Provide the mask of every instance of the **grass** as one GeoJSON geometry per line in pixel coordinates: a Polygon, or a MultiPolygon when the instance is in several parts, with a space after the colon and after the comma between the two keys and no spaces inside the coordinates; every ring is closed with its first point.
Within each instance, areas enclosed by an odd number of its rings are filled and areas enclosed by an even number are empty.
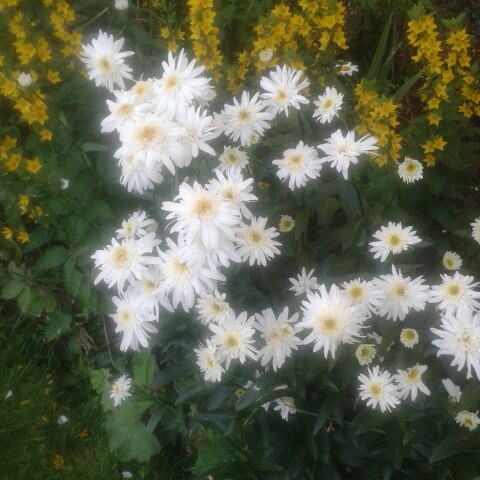
{"type": "MultiPolygon", "coordinates": [[[[103,423],[103,414],[87,378],[83,378],[78,372],[57,355],[54,348],[49,350],[42,337],[29,331],[36,319],[24,319],[20,321],[3,316],[0,320],[0,437],[2,444],[0,451],[0,470],[3,480],[41,479],[84,480],[110,480],[122,477],[121,472],[126,470],[132,472],[134,479],[163,480],[179,480],[193,478],[184,472],[185,459],[164,451],[148,464],[123,463],[114,457],[109,450],[103,423]],[[62,426],[58,420],[61,414],[69,419],[62,426]],[[11,390],[11,396],[5,398],[11,390]]],[[[80,358],[71,357],[73,366],[80,358]]]]}

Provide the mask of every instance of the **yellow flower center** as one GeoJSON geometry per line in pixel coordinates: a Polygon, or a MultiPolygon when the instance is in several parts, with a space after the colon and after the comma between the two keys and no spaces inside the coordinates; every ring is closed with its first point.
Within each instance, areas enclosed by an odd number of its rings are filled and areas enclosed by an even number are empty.
{"type": "Polygon", "coordinates": [[[116,247],[112,252],[110,257],[113,265],[116,267],[120,267],[124,266],[128,263],[129,259],[129,253],[127,248],[125,247],[116,247]]]}
{"type": "Polygon", "coordinates": [[[211,216],[215,211],[215,203],[211,198],[207,197],[201,197],[194,202],[193,209],[193,214],[197,217],[201,218],[205,218],[211,216]]]}

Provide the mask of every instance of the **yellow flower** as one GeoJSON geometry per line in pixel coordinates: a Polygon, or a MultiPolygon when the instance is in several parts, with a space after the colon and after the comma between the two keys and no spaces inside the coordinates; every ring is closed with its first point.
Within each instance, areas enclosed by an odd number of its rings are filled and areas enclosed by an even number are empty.
{"type": "Polygon", "coordinates": [[[46,129],[43,129],[38,132],[41,141],[51,141],[52,137],[52,132],[46,129]]]}
{"type": "Polygon", "coordinates": [[[434,156],[430,154],[427,154],[424,159],[424,161],[428,168],[429,167],[434,166],[436,161],[434,156]]]}
{"type": "Polygon", "coordinates": [[[21,161],[21,155],[17,154],[13,154],[10,158],[5,164],[8,170],[11,171],[15,171],[18,167],[21,161]]]}
{"type": "Polygon", "coordinates": [[[427,119],[430,125],[434,125],[439,126],[440,122],[442,119],[442,117],[435,113],[431,112],[427,114],[427,119]]]}
{"type": "Polygon", "coordinates": [[[53,84],[55,84],[61,81],[61,78],[58,71],[56,71],[48,70],[47,75],[47,79],[53,84]]]}
{"type": "Polygon", "coordinates": [[[64,466],[64,460],[62,456],[57,454],[55,454],[55,455],[52,462],[53,464],[53,468],[56,470],[61,470],[64,466]]]}
{"type": "Polygon", "coordinates": [[[46,63],[48,61],[52,59],[51,51],[48,44],[47,40],[44,38],[42,38],[37,41],[36,51],[39,58],[42,63],[46,63]]]}
{"type": "Polygon", "coordinates": [[[25,231],[19,231],[16,236],[16,239],[22,244],[24,244],[28,242],[29,240],[29,236],[27,232],[25,231]]]}
{"type": "Polygon", "coordinates": [[[28,207],[29,199],[28,195],[19,195],[18,198],[18,204],[22,215],[26,213],[28,207]]]}
{"type": "Polygon", "coordinates": [[[438,109],[440,104],[440,99],[435,97],[433,97],[428,100],[427,105],[428,109],[431,110],[438,109]]]}
{"type": "Polygon", "coordinates": [[[26,168],[28,172],[35,174],[43,167],[36,156],[33,160],[27,160],[27,166],[26,168]]]}
{"type": "Polygon", "coordinates": [[[5,239],[9,239],[12,238],[13,232],[10,228],[6,227],[3,227],[2,231],[2,235],[3,235],[5,239]]]}
{"type": "Polygon", "coordinates": [[[169,38],[170,34],[171,35],[170,31],[168,27],[164,27],[160,29],[160,36],[165,39],[169,38]]]}

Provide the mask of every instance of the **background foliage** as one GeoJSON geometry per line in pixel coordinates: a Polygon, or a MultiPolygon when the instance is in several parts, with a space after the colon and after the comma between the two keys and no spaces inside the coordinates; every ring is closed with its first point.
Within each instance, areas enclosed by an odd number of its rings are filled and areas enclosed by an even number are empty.
{"type": "MultiPolygon", "coordinates": [[[[320,126],[312,120],[312,106],[281,122],[258,144],[249,149],[251,173],[256,182],[257,213],[277,223],[283,213],[296,219],[295,229],[282,237],[282,255],[264,270],[233,266],[225,290],[237,310],[287,306],[296,311],[300,303],[291,296],[287,279],[297,274],[301,266],[314,268],[322,284],[387,273],[366,251],[373,232],[388,220],[402,221],[420,231],[423,242],[401,267],[411,275],[437,279],[445,250],[461,253],[465,274],[478,275],[479,245],[472,240],[469,225],[480,213],[477,188],[479,176],[478,147],[480,99],[478,80],[478,13],[469,2],[358,1],[354,2],[308,1],[136,1],[122,12],[106,1],[38,2],[7,0],[0,9],[0,109],[1,241],[3,321],[7,326],[21,312],[20,328],[32,335],[42,357],[61,370],[65,391],[77,392],[87,379],[90,383],[84,416],[96,415],[103,419],[109,448],[120,461],[145,462],[164,453],[175,458],[179,453],[195,478],[362,478],[473,478],[478,475],[479,431],[467,434],[452,422],[454,408],[446,399],[441,382],[450,370],[439,362],[427,340],[416,353],[416,361],[428,364],[432,395],[386,416],[356,403],[358,365],[354,346],[346,346],[334,362],[301,351],[276,374],[265,373],[256,381],[259,391],[245,384],[255,380],[254,366],[237,365],[220,384],[205,384],[191,355],[203,335],[193,316],[178,312],[165,315],[150,350],[124,355],[106,315],[112,310],[107,296],[93,286],[91,253],[110,240],[121,219],[138,207],[145,208],[164,227],[161,201],[172,198],[175,185],[165,182],[153,194],[129,195],[118,183],[119,171],[112,159],[117,145],[113,138],[100,134],[99,124],[106,115],[105,93],[89,82],[77,57],[81,48],[102,30],[125,38],[127,49],[136,51],[131,64],[138,76],[154,77],[168,50],[178,51],[183,47],[209,70],[218,89],[217,110],[242,89],[257,89],[258,79],[278,62],[306,71],[314,94],[325,84],[342,90],[351,108],[342,115],[341,124],[378,137],[381,150],[376,162],[361,162],[348,183],[330,171],[301,191],[288,192],[273,173],[271,159],[300,139],[314,145],[338,127],[320,126]],[[406,155],[423,161],[425,168],[424,181],[407,186],[399,180],[395,164],[406,155]],[[117,410],[109,398],[112,378],[125,372],[132,375],[136,393],[117,410]],[[264,412],[260,405],[287,394],[294,397],[299,412],[285,423],[277,414],[264,412]],[[358,77],[339,77],[334,66],[348,60],[359,65],[358,77]],[[20,72],[30,72],[34,82],[27,89],[16,82],[20,72]],[[271,63],[258,62],[259,50],[275,48],[271,63]],[[418,25],[427,23],[433,27],[435,46],[418,25]],[[66,373],[59,360],[78,373],[66,373]],[[469,32],[468,41],[458,33],[469,32]]],[[[399,344],[386,348],[400,334],[400,325],[383,325],[379,354],[395,369],[405,365],[405,352],[399,344]]],[[[464,391],[459,409],[477,410],[480,404],[480,387],[475,379],[468,381],[456,372],[452,378],[464,391]]],[[[410,316],[407,325],[426,333],[435,320],[432,311],[410,316]]],[[[215,162],[204,160],[196,165],[191,176],[205,181],[215,162]]],[[[16,386],[13,373],[5,376],[5,391],[16,386]]],[[[37,371],[34,382],[41,383],[43,372],[37,371]]]]}

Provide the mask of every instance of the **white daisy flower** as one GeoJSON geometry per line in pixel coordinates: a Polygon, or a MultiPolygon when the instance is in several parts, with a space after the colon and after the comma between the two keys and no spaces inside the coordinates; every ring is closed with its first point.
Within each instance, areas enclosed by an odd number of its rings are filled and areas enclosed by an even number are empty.
{"type": "Polygon", "coordinates": [[[249,158],[246,152],[236,147],[225,146],[223,152],[219,157],[220,164],[218,168],[222,171],[226,171],[232,167],[244,168],[249,162],[249,158]]]}
{"type": "Polygon", "coordinates": [[[371,406],[375,409],[378,405],[381,411],[382,412],[389,411],[397,406],[400,402],[398,395],[397,387],[393,383],[394,379],[388,371],[380,370],[380,366],[375,366],[372,370],[368,367],[368,375],[362,374],[358,377],[361,384],[359,388],[360,392],[360,398],[367,401],[367,406],[371,406]]]}
{"type": "Polygon", "coordinates": [[[202,324],[206,325],[210,323],[222,324],[226,319],[233,315],[233,311],[228,302],[225,300],[226,294],[220,294],[217,289],[212,293],[208,293],[199,298],[195,306],[198,311],[198,318],[202,324]]]}
{"type": "Polygon", "coordinates": [[[296,335],[298,328],[294,324],[298,319],[299,314],[295,313],[292,317],[289,318],[289,310],[286,306],[277,319],[271,307],[262,311],[262,314],[255,314],[256,320],[254,327],[260,332],[265,344],[258,352],[258,357],[261,361],[262,367],[272,361],[274,372],[284,364],[286,358],[291,357],[292,350],[297,350],[302,341],[296,335]]]}
{"type": "Polygon", "coordinates": [[[120,88],[125,89],[124,78],[131,79],[131,73],[132,69],[124,63],[124,58],[128,56],[134,55],[134,51],[121,52],[124,42],[124,38],[114,41],[113,35],[108,35],[100,30],[97,38],[92,40],[92,45],[82,45],[83,50],[81,60],[87,65],[89,80],[95,80],[96,86],[105,86],[111,93],[117,84],[120,88]]]}
{"type": "Polygon", "coordinates": [[[478,416],[478,411],[474,413],[475,412],[470,412],[466,410],[463,410],[456,414],[455,420],[459,425],[467,428],[471,431],[475,430],[480,424],[480,419],[478,416]]]}
{"type": "Polygon", "coordinates": [[[241,146],[249,146],[252,142],[253,135],[263,136],[265,130],[270,128],[268,121],[272,120],[273,116],[270,112],[265,111],[266,103],[259,99],[259,93],[257,93],[250,99],[249,92],[243,91],[240,104],[235,97],[233,100],[234,105],[225,105],[224,114],[223,114],[225,125],[225,134],[235,141],[240,140],[241,146]]]}
{"type": "Polygon", "coordinates": [[[205,66],[195,67],[195,60],[189,62],[185,54],[183,48],[177,57],[174,57],[172,52],[168,52],[168,56],[167,61],[162,62],[164,72],[157,85],[155,100],[157,104],[157,112],[167,111],[171,117],[180,112],[184,111],[193,103],[195,99],[204,95],[206,89],[210,83],[210,78],[198,76],[205,71],[205,66]]]}
{"type": "Polygon", "coordinates": [[[472,366],[478,379],[480,380],[480,313],[473,314],[471,310],[467,308],[461,308],[457,311],[456,316],[450,313],[444,313],[442,316],[440,329],[434,328],[429,329],[440,338],[432,342],[438,349],[437,356],[445,355],[450,356],[454,356],[450,366],[456,366],[459,372],[466,364],[467,370],[467,378],[472,378],[472,366]]]}
{"type": "Polygon", "coordinates": [[[389,222],[387,227],[383,226],[373,234],[373,238],[377,240],[370,242],[370,251],[375,254],[374,259],[380,258],[382,262],[387,258],[390,253],[396,255],[408,249],[412,245],[421,242],[420,238],[416,236],[416,231],[410,226],[403,228],[401,223],[389,222]]]}
{"type": "Polygon", "coordinates": [[[376,287],[374,281],[366,281],[360,278],[342,283],[343,292],[346,296],[352,305],[358,305],[369,315],[375,313],[380,304],[379,296],[380,292],[376,287]]]}
{"type": "Polygon", "coordinates": [[[202,372],[204,372],[204,377],[205,381],[217,382],[221,380],[221,376],[224,370],[217,357],[217,349],[215,343],[208,339],[207,338],[205,346],[201,344],[198,349],[193,349],[197,357],[197,364],[202,372]]]}
{"type": "Polygon", "coordinates": [[[400,342],[407,348],[413,348],[419,341],[419,337],[418,332],[414,329],[411,328],[401,329],[400,340],[400,342]]]}
{"type": "Polygon", "coordinates": [[[154,188],[155,184],[159,184],[163,182],[163,177],[160,171],[163,165],[159,164],[154,164],[147,166],[145,158],[139,157],[134,159],[133,155],[127,155],[119,158],[119,165],[122,171],[120,179],[120,183],[130,192],[133,190],[141,194],[146,190],[154,188]]]}
{"type": "Polygon", "coordinates": [[[460,387],[454,384],[451,379],[442,379],[442,382],[449,396],[449,401],[453,403],[456,403],[460,401],[461,395],[462,393],[460,387]]]}
{"type": "Polygon", "coordinates": [[[280,232],[285,233],[290,232],[295,226],[295,220],[289,215],[281,215],[281,216],[278,227],[280,232]]]}
{"type": "Polygon", "coordinates": [[[438,308],[446,313],[451,313],[453,314],[461,308],[467,308],[477,310],[480,308],[480,292],[473,289],[478,286],[480,282],[473,283],[475,277],[461,274],[456,271],[453,276],[444,274],[440,274],[442,281],[442,285],[435,285],[431,287],[431,295],[429,301],[432,303],[439,303],[438,308]]]}
{"type": "Polygon", "coordinates": [[[471,223],[472,229],[472,236],[474,240],[478,243],[480,243],[480,217],[473,220],[475,221],[471,223]]]}
{"type": "Polygon", "coordinates": [[[149,79],[136,81],[134,85],[128,92],[131,96],[135,105],[143,105],[147,104],[151,105],[154,97],[154,92],[156,88],[158,81],[156,78],[149,79]]]}
{"type": "Polygon", "coordinates": [[[124,294],[120,294],[120,297],[113,297],[112,300],[117,309],[115,314],[109,314],[116,323],[115,333],[123,333],[123,336],[120,347],[121,352],[129,349],[138,350],[140,345],[144,348],[148,347],[149,333],[157,333],[157,329],[153,324],[156,320],[155,315],[149,312],[143,302],[141,297],[137,296],[134,291],[130,290],[124,294]]]}
{"type": "Polygon", "coordinates": [[[249,261],[250,267],[255,263],[266,266],[267,260],[271,258],[276,254],[280,254],[280,250],[276,247],[281,246],[279,242],[272,239],[280,235],[274,227],[266,228],[267,218],[259,217],[258,218],[252,216],[250,226],[242,222],[236,233],[236,243],[238,248],[238,252],[241,256],[243,261],[249,261]]]}
{"type": "Polygon", "coordinates": [[[358,306],[352,306],[346,297],[336,285],[332,285],[328,293],[324,285],[320,285],[319,291],[307,295],[307,300],[302,301],[303,320],[299,323],[299,327],[312,330],[303,341],[304,345],[314,342],[313,352],[323,349],[325,358],[330,354],[334,359],[338,345],[346,343],[350,344],[358,341],[357,337],[361,337],[361,329],[365,328],[363,324],[367,317],[366,313],[358,306]]]}
{"type": "Polygon", "coordinates": [[[321,288],[317,283],[317,278],[312,276],[314,272],[313,268],[307,275],[306,270],[303,266],[301,273],[296,278],[289,278],[289,280],[292,285],[289,290],[294,292],[295,297],[296,296],[313,293],[311,291],[321,288]]]}
{"type": "Polygon", "coordinates": [[[158,258],[149,255],[160,242],[155,236],[154,231],[138,239],[125,239],[120,243],[114,238],[112,238],[112,244],[105,247],[104,249],[97,251],[90,257],[95,260],[95,265],[100,271],[93,282],[96,286],[101,280],[108,284],[108,288],[117,285],[119,291],[123,291],[125,282],[132,283],[135,279],[139,280],[147,270],[148,265],[159,263],[158,258]]]}
{"type": "Polygon", "coordinates": [[[135,122],[124,125],[119,128],[120,140],[123,144],[114,154],[115,158],[121,158],[125,156],[132,156],[134,161],[143,160],[147,169],[156,168],[160,169],[164,164],[172,174],[175,174],[175,166],[183,166],[184,150],[180,142],[180,138],[184,131],[179,125],[169,120],[164,116],[151,113],[146,113],[145,115],[136,118],[135,122]]]}
{"type": "Polygon", "coordinates": [[[187,312],[194,306],[196,295],[206,295],[207,291],[211,291],[215,289],[214,281],[225,281],[225,277],[204,263],[204,258],[197,250],[180,238],[177,245],[169,237],[165,240],[169,248],[166,252],[158,251],[160,259],[159,268],[163,276],[159,286],[160,290],[167,296],[171,295],[171,302],[174,309],[181,303],[185,312],[187,312]]]}
{"type": "Polygon", "coordinates": [[[457,270],[461,268],[462,264],[463,263],[461,258],[457,253],[449,251],[446,251],[443,257],[442,262],[443,266],[448,270],[457,270]]]}
{"type": "Polygon", "coordinates": [[[122,228],[117,230],[117,239],[128,238],[126,239],[135,238],[139,238],[148,234],[146,228],[152,225],[154,221],[148,217],[146,211],[136,211],[127,219],[122,222],[122,228]]]}
{"type": "Polygon", "coordinates": [[[327,143],[316,146],[320,149],[327,155],[322,161],[331,163],[332,168],[336,168],[338,172],[342,174],[345,179],[348,179],[348,171],[350,164],[357,164],[359,155],[378,149],[376,145],[377,141],[375,138],[368,135],[356,140],[354,131],[347,132],[345,138],[339,128],[327,139],[327,143]]]}
{"type": "Polygon", "coordinates": [[[215,151],[207,142],[212,139],[217,135],[213,132],[214,128],[211,126],[213,118],[207,115],[206,111],[201,112],[201,107],[196,108],[192,106],[187,109],[176,116],[176,120],[183,128],[183,133],[179,138],[179,142],[183,148],[183,161],[179,166],[183,167],[190,165],[192,158],[197,158],[201,151],[211,155],[215,155],[215,151]]]}
{"type": "Polygon", "coordinates": [[[400,178],[406,183],[412,183],[423,178],[423,167],[421,163],[417,160],[407,157],[405,157],[404,161],[398,165],[397,171],[400,178]]]}
{"type": "Polygon", "coordinates": [[[394,375],[394,378],[397,383],[398,393],[399,397],[405,399],[410,395],[413,402],[416,398],[419,391],[427,395],[430,395],[430,391],[422,381],[422,376],[427,369],[427,366],[418,364],[405,370],[397,369],[398,373],[394,375]]]}
{"type": "Polygon", "coordinates": [[[135,102],[133,96],[130,92],[114,90],[114,94],[116,98],[116,101],[106,100],[110,113],[101,123],[101,132],[108,133],[118,130],[121,126],[133,121],[135,114],[135,102]]]}
{"type": "Polygon", "coordinates": [[[174,202],[163,202],[161,209],[170,212],[165,219],[173,221],[170,232],[177,232],[183,236],[188,243],[192,244],[199,240],[207,251],[217,249],[222,235],[232,240],[234,239],[234,229],[240,222],[241,214],[239,208],[230,202],[225,201],[216,193],[205,188],[195,181],[193,187],[183,182],[179,187],[179,194],[175,197],[174,202]]]}
{"type": "Polygon", "coordinates": [[[277,66],[275,70],[270,72],[269,77],[262,77],[260,81],[260,85],[266,92],[261,95],[268,106],[268,110],[274,115],[280,112],[284,111],[288,118],[288,108],[292,106],[297,109],[300,109],[300,104],[308,104],[309,100],[305,97],[299,94],[300,91],[308,87],[310,83],[307,79],[299,82],[303,72],[285,66],[281,67],[277,66]]]}
{"type": "Polygon", "coordinates": [[[278,166],[277,175],[280,179],[288,181],[288,187],[292,190],[306,185],[308,181],[319,177],[322,162],[319,158],[316,150],[300,141],[296,147],[292,149],[287,149],[284,153],[282,159],[277,160],[273,160],[273,164],[278,166]]]}
{"type": "Polygon", "coordinates": [[[162,273],[158,266],[150,266],[142,277],[142,278],[133,284],[132,287],[141,299],[146,309],[150,312],[154,314],[157,319],[160,317],[160,306],[173,313],[173,308],[161,287],[161,283],[164,278],[162,273]]]}
{"type": "Polygon", "coordinates": [[[358,72],[358,66],[351,63],[352,62],[347,62],[343,64],[338,64],[335,66],[338,70],[339,69],[337,73],[340,75],[345,76],[345,75],[352,76],[354,72],[358,72]]]}
{"type": "Polygon", "coordinates": [[[419,311],[423,310],[430,297],[430,286],[423,284],[424,280],[422,276],[412,280],[408,277],[403,277],[402,272],[398,270],[392,265],[392,275],[382,275],[373,281],[380,292],[380,305],[377,312],[379,316],[383,316],[394,321],[398,320],[403,321],[408,313],[412,310],[419,311]]]}
{"type": "Polygon", "coordinates": [[[325,93],[323,95],[319,95],[317,99],[313,102],[316,107],[313,114],[313,118],[323,124],[332,122],[333,119],[338,116],[338,112],[340,111],[343,104],[343,94],[337,92],[336,88],[330,87],[326,87],[325,93]]]}
{"type": "Polygon", "coordinates": [[[114,407],[117,407],[125,400],[132,395],[130,392],[132,380],[126,375],[122,375],[114,381],[110,395],[109,397],[113,399],[114,407]]]}
{"type": "Polygon", "coordinates": [[[238,317],[232,316],[228,318],[220,325],[210,323],[209,327],[214,334],[213,340],[218,347],[218,356],[220,360],[226,362],[227,371],[232,360],[238,358],[241,363],[245,363],[247,356],[255,361],[257,358],[257,351],[253,345],[254,341],[253,336],[256,330],[253,328],[254,316],[247,317],[247,312],[242,312],[238,317]]]}
{"type": "Polygon", "coordinates": [[[251,193],[253,189],[253,179],[249,178],[244,180],[240,168],[236,167],[231,167],[223,173],[216,169],[212,172],[216,175],[217,179],[212,179],[206,187],[210,191],[214,192],[224,201],[230,203],[241,212],[242,216],[246,218],[251,218],[252,214],[245,204],[246,203],[256,202],[258,199],[255,195],[251,193]]]}
{"type": "Polygon", "coordinates": [[[355,355],[360,365],[364,366],[370,364],[374,359],[376,354],[376,350],[375,346],[368,344],[360,344],[356,350],[355,355]]]}

